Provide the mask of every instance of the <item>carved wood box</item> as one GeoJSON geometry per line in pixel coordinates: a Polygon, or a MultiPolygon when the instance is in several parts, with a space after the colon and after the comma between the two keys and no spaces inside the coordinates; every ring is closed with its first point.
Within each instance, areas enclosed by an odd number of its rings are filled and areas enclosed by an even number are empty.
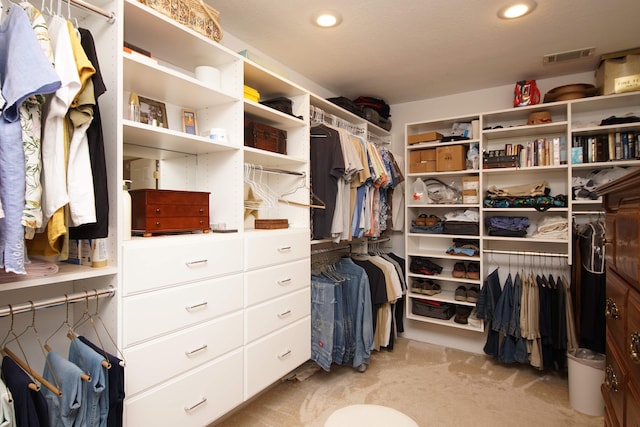
{"type": "Polygon", "coordinates": [[[198,231],[210,232],[209,219],[209,192],[178,191],[172,190],[138,189],[129,191],[132,203],[131,219],[132,223],[132,233],[147,236],[157,234],[198,231]]]}

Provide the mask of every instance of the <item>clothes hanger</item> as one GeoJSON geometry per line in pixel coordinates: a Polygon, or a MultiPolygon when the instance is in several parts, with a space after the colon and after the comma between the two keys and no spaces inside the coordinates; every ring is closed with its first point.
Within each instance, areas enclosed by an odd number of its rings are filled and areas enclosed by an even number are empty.
{"type": "MultiPolygon", "coordinates": [[[[10,330],[0,346],[0,352],[3,356],[7,356],[13,360],[17,364],[28,374],[34,379],[43,385],[53,393],[60,397],[63,395],[59,388],[51,383],[31,368],[27,360],[26,354],[19,341],[19,336],[15,334],[14,328],[14,314],[11,304],[9,307],[11,317],[10,330]],[[6,345],[7,343],[15,341],[19,348],[24,358],[24,361],[11,351],[6,345]],[[10,335],[14,337],[11,340],[7,341],[10,335]]],[[[34,391],[40,391],[40,387],[32,382],[27,386],[34,391]]]]}
{"type": "Polygon", "coordinates": [[[103,344],[95,324],[94,317],[99,316],[99,303],[98,292],[94,288],[96,305],[95,310],[95,314],[92,315],[89,311],[88,292],[85,290],[86,298],[85,312],[79,321],[74,325],[74,329],[76,330],[83,324],[89,321],[92,327],[94,334],[98,341],[100,350],[103,352],[104,359],[101,363],[104,368],[110,369],[112,365],[109,361],[109,357],[105,349],[106,348],[103,344]]]}

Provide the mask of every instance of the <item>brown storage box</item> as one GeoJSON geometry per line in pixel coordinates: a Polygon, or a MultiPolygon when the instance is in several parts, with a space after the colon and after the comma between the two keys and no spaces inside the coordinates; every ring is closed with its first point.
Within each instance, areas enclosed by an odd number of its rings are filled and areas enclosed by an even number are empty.
{"type": "Polygon", "coordinates": [[[596,73],[596,85],[600,90],[602,95],[606,95],[640,90],[640,48],[631,50],[624,52],[620,52],[618,57],[615,53],[602,56],[602,60],[596,73]]]}
{"type": "Polygon", "coordinates": [[[245,117],[244,126],[244,145],[246,146],[265,150],[282,154],[286,154],[286,148],[287,132],[262,123],[259,123],[245,117]]]}
{"type": "Polygon", "coordinates": [[[289,224],[287,219],[255,219],[254,226],[257,229],[279,229],[288,228],[289,224]]]}
{"type": "Polygon", "coordinates": [[[436,172],[436,149],[425,149],[423,150],[414,150],[410,152],[409,173],[415,173],[436,172]]]}
{"type": "Polygon", "coordinates": [[[423,142],[427,142],[436,141],[442,139],[443,135],[438,132],[429,132],[412,135],[407,136],[407,140],[408,144],[415,144],[423,142]]]}
{"type": "Polygon", "coordinates": [[[440,172],[447,171],[456,171],[466,169],[466,156],[467,146],[463,145],[450,145],[452,146],[436,147],[436,171],[440,172]]]}
{"type": "Polygon", "coordinates": [[[139,189],[129,191],[132,201],[132,232],[146,236],[171,232],[200,231],[209,232],[209,192],[178,191],[170,190],[139,189]]]}

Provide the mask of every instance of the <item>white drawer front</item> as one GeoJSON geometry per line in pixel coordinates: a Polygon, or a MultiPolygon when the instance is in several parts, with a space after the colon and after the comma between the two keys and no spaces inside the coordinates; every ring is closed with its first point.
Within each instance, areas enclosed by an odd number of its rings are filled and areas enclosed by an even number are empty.
{"type": "Polygon", "coordinates": [[[127,297],[123,299],[123,339],[125,348],[135,343],[145,340],[192,325],[206,321],[220,315],[242,309],[243,302],[243,279],[241,274],[222,278],[206,280],[193,284],[184,285],[149,293],[127,297]]]}
{"type": "Polygon", "coordinates": [[[152,289],[165,287],[173,284],[189,282],[209,277],[215,277],[242,271],[243,240],[239,237],[219,239],[195,236],[193,240],[148,237],[145,241],[133,241],[123,247],[123,295],[128,295],[152,289]]]}
{"type": "Polygon", "coordinates": [[[246,347],[246,358],[245,377],[246,381],[245,392],[245,399],[249,398],[270,385],[309,359],[311,350],[311,331],[310,316],[293,324],[246,347]]]}
{"type": "Polygon", "coordinates": [[[125,399],[125,411],[126,425],[134,427],[155,426],[205,426],[240,404],[243,398],[243,390],[242,351],[238,350],[193,370],[186,375],[169,380],[158,387],[134,397],[125,399]]]}
{"type": "Polygon", "coordinates": [[[285,264],[252,271],[245,274],[246,289],[245,294],[246,305],[249,306],[283,295],[290,292],[310,286],[310,263],[308,259],[305,259],[285,264]]]}
{"type": "Polygon", "coordinates": [[[127,363],[126,388],[126,395],[131,396],[202,364],[242,346],[243,322],[242,312],[237,312],[174,334],[168,335],[156,340],[136,346],[124,351],[125,359],[127,363]]]}
{"type": "Polygon", "coordinates": [[[266,266],[273,265],[310,257],[310,239],[308,230],[273,230],[263,233],[261,232],[248,235],[246,240],[245,269],[249,270],[266,266]]]}
{"type": "Polygon", "coordinates": [[[258,338],[294,322],[297,320],[310,315],[310,287],[268,302],[252,307],[246,311],[246,342],[250,342],[258,338]]]}

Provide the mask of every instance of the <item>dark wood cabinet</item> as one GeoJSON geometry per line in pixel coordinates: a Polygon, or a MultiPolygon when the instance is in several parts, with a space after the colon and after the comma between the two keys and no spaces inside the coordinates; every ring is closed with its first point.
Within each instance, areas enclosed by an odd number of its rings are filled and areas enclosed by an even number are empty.
{"type": "Polygon", "coordinates": [[[606,213],[606,246],[607,276],[606,307],[605,311],[607,332],[606,351],[607,360],[604,384],[602,390],[606,408],[605,426],[638,426],[640,421],[640,283],[638,278],[640,271],[640,171],[636,171],[598,188],[598,193],[603,196],[606,213]]]}

